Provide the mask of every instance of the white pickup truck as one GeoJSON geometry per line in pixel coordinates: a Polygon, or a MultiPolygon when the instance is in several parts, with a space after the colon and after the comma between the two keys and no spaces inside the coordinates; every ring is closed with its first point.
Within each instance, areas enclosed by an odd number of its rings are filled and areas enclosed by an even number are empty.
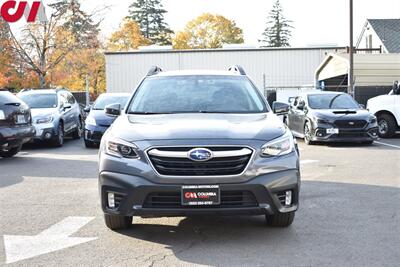
{"type": "Polygon", "coordinates": [[[383,138],[390,138],[395,135],[396,131],[400,130],[400,84],[397,82],[395,82],[392,91],[388,95],[384,95],[378,96],[369,100],[367,104],[367,108],[369,111],[377,116],[379,128],[379,136],[383,138]]]}

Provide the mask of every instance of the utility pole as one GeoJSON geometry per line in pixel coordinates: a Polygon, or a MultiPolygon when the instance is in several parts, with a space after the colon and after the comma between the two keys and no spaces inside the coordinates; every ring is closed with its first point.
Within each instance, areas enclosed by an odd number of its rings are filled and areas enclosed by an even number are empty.
{"type": "Polygon", "coordinates": [[[88,75],[86,75],[85,80],[85,91],[86,101],[85,101],[86,103],[86,107],[89,107],[90,102],[89,87],[89,80],[88,75]]]}
{"type": "Polygon", "coordinates": [[[354,54],[353,35],[353,0],[349,0],[350,4],[350,38],[349,57],[349,61],[350,65],[349,67],[348,82],[348,93],[354,97],[354,54]]]}

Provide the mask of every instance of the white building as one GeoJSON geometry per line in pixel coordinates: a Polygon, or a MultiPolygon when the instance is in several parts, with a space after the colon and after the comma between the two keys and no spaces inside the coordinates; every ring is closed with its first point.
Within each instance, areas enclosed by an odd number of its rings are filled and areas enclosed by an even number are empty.
{"type": "Polygon", "coordinates": [[[106,52],[106,70],[107,92],[131,92],[145,75],[151,66],[157,65],[166,71],[173,70],[202,69],[211,69],[224,70],[233,65],[238,64],[243,66],[247,73],[254,81],[260,89],[290,87],[300,87],[304,85],[312,85],[315,80],[314,74],[316,69],[329,53],[340,52],[346,48],[340,47],[312,47],[310,48],[246,48],[224,49],[190,50],[150,50],[126,52],[106,52]]]}

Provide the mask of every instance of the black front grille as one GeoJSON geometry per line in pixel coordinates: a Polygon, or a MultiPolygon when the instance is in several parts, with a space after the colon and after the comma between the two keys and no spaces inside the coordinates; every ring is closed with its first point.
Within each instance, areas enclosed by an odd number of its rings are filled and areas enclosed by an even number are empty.
{"type": "MultiPolygon", "coordinates": [[[[251,157],[251,153],[250,155],[214,158],[204,162],[194,161],[187,158],[174,158],[149,155],[149,157],[154,167],[159,174],[171,176],[209,176],[232,175],[237,175],[242,173],[245,169],[251,157]]],[[[220,151],[224,148],[216,148],[220,151]]],[[[212,147],[213,151],[217,151],[217,150],[212,147]]],[[[231,148],[225,151],[234,150],[231,148]]],[[[236,150],[239,148],[233,148],[236,150]]]]}
{"type": "Polygon", "coordinates": [[[348,128],[352,129],[357,128],[363,128],[367,125],[367,121],[363,120],[336,120],[334,124],[335,124],[336,127],[341,128],[348,128]]]}
{"type": "Polygon", "coordinates": [[[368,134],[364,132],[338,132],[340,133],[336,135],[336,136],[340,138],[357,138],[368,137],[368,134]]]}
{"type": "Polygon", "coordinates": [[[258,205],[257,201],[254,195],[249,191],[221,191],[221,201],[219,205],[201,206],[185,206],[181,204],[181,192],[166,192],[152,193],[147,196],[143,205],[144,208],[156,208],[160,209],[165,208],[178,208],[176,209],[185,208],[234,208],[253,207],[257,207],[258,205]]]}

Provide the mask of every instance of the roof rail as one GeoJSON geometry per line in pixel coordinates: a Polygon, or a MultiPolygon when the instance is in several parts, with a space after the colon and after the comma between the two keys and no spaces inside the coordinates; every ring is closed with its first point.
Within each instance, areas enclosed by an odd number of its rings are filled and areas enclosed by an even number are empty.
{"type": "Polygon", "coordinates": [[[246,73],[243,67],[239,65],[235,65],[231,66],[228,70],[228,71],[234,72],[241,75],[246,75],[246,73]]]}
{"type": "Polygon", "coordinates": [[[156,66],[152,66],[149,71],[148,70],[147,76],[152,76],[157,74],[163,71],[162,70],[160,67],[156,66]]]}

